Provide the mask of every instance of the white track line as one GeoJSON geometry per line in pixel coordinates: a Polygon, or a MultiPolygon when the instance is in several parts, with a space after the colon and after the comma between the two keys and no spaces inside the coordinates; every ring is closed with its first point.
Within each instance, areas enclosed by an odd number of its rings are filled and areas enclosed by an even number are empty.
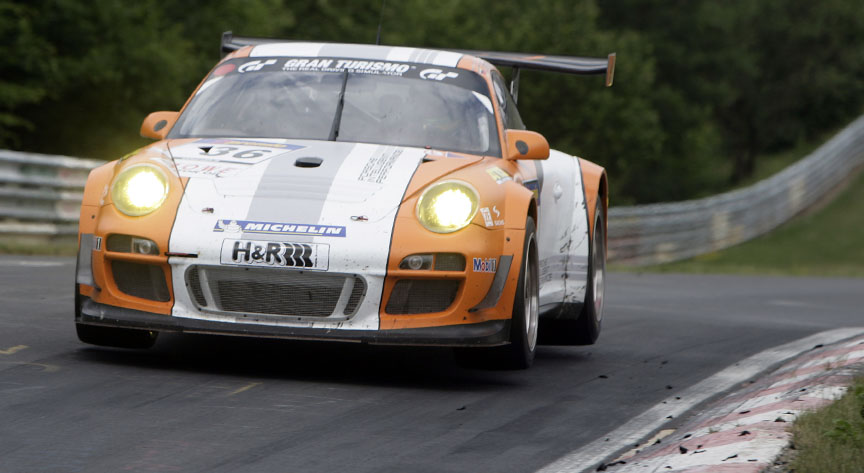
{"type": "Polygon", "coordinates": [[[537,473],[565,473],[592,472],[604,461],[612,455],[636,444],[668,422],[668,416],[679,417],[697,405],[716,395],[752,378],[778,363],[811,350],[814,346],[832,344],[864,333],[864,327],[836,329],[822,332],[776,347],[763,351],[730,366],[678,394],[679,400],[672,396],[659,403],[622,426],[590,443],[567,454],[540,469],[537,473]]]}

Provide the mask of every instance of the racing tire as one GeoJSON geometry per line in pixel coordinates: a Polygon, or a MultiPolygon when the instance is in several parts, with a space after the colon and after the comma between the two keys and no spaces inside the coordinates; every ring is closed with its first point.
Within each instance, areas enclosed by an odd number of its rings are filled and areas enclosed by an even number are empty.
{"type": "MultiPolygon", "coordinates": [[[[153,346],[158,336],[158,332],[142,330],[90,325],[76,322],[76,329],[77,335],[80,341],[93,345],[113,347],[133,349],[146,349],[153,346]]],[[[75,314],[76,320],[80,317],[81,304],[79,286],[76,282],[75,289],[75,314]]]]}
{"type": "Polygon", "coordinates": [[[514,300],[512,317],[510,327],[510,343],[504,346],[489,348],[460,348],[455,351],[457,361],[463,366],[477,368],[508,369],[513,370],[530,368],[535,357],[538,337],[539,311],[539,263],[536,236],[536,226],[532,216],[526,219],[522,264],[514,300]]]}
{"type": "Polygon", "coordinates": [[[592,237],[589,241],[589,260],[585,300],[583,304],[564,304],[558,318],[552,319],[541,320],[540,343],[546,345],[591,345],[595,343],[601,331],[606,277],[606,257],[605,218],[600,200],[598,197],[595,214],[592,237]]]}

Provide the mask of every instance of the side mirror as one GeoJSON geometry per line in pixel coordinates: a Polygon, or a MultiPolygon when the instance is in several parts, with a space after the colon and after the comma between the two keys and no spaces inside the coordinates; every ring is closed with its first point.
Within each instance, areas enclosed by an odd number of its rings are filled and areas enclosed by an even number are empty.
{"type": "Polygon", "coordinates": [[[541,134],[531,131],[512,129],[506,130],[507,152],[506,160],[521,160],[548,159],[550,152],[550,148],[548,142],[541,134]]]}
{"type": "Polygon", "coordinates": [[[179,116],[179,112],[161,111],[150,113],[144,120],[140,129],[140,135],[145,138],[150,138],[158,140],[164,139],[168,132],[172,127],[179,116]]]}

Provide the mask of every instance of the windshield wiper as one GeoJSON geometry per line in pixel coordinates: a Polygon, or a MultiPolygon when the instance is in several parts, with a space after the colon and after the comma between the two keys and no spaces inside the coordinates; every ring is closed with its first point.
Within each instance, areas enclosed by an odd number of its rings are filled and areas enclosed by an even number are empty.
{"type": "Polygon", "coordinates": [[[344,98],[346,90],[348,75],[347,69],[344,73],[338,102],[336,112],[328,140],[331,141],[336,141],[339,133],[339,127],[341,123],[341,118],[344,106],[344,98]]]}

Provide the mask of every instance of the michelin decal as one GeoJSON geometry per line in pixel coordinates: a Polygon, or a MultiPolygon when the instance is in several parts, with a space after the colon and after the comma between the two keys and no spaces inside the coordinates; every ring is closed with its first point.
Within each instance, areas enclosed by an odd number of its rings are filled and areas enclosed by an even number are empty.
{"type": "Polygon", "coordinates": [[[214,232],[238,233],[242,232],[249,233],[314,236],[335,237],[346,237],[346,227],[340,226],[300,224],[296,223],[268,222],[218,219],[213,229],[214,232]]]}

